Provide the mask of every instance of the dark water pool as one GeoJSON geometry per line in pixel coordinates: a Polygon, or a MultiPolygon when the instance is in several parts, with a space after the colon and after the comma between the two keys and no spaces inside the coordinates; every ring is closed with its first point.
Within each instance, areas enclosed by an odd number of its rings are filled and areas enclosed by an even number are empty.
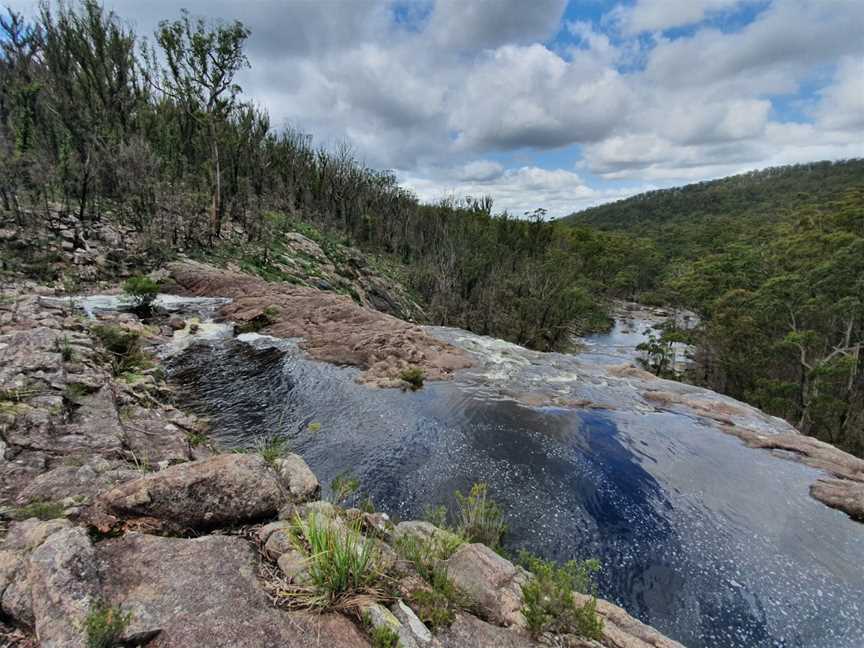
{"type": "Polygon", "coordinates": [[[602,562],[600,594],[688,646],[709,648],[810,647],[861,648],[864,644],[864,527],[811,499],[807,492],[814,470],[743,446],[740,442],[684,415],[633,409],[585,410],[528,407],[489,396],[482,386],[468,382],[434,383],[415,393],[371,389],[354,383],[356,370],[306,360],[291,343],[259,339],[252,343],[228,341],[196,346],[173,361],[172,378],[184,386],[183,405],[212,418],[212,431],[223,445],[249,445],[262,436],[275,433],[289,437],[293,450],[303,455],[324,484],[344,470],[353,471],[378,508],[404,519],[420,517],[428,504],[450,503],[455,489],[467,490],[473,482],[485,481],[507,515],[509,550],[523,547],[555,559],[598,557],[602,562]]]}

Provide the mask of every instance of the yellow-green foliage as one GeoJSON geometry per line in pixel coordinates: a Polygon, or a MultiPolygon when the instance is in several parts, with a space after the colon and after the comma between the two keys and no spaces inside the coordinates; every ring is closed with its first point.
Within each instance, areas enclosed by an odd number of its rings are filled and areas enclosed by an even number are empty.
{"type": "Polygon", "coordinates": [[[520,555],[520,561],[534,575],[522,588],[524,603],[522,609],[529,631],[536,637],[547,631],[557,634],[572,634],[596,640],[603,639],[603,624],[596,612],[595,587],[592,576],[601,568],[597,560],[569,561],[560,567],[550,561],[545,561],[524,551],[520,555]],[[591,595],[590,601],[581,607],[576,607],[573,591],[591,595]]]}
{"type": "Polygon", "coordinates": [[[124,631],[131,621],[132,613],[124,613],[118,608],[98,603],[91,608],[84,622],[84,628],[87,638],[87,648],[114,648],[119,645],[119,641],[124,631]]]}

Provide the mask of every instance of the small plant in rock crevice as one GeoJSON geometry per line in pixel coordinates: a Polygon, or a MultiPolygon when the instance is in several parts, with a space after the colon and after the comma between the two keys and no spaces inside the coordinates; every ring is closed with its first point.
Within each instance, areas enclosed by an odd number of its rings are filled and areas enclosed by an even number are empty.
{"type": "Polygon", "coordinates": [[[363,623],[369,635],[372,644],[372,648],[400,648],[399,637],[397,633],[391,628],[385,625],[374,626],[371,618],[367,613],[363,617],[363,623]]]}
{"type": "Polygon", "coordinates": [[[286,456],[290,451],[290,445],[287,438],[274,434],[259,440],[253,451],[259,453],[265,461],[272,466],[275,466],[277,460],[286,456]]]}
{"type": "Polygon", "coordinates": [[[10,517],[16,520],[24,520],[32,518],[37,518],[41,520],[50,520],[63,517],[64,508],[60,502],[48,501],[36,501],[11,510],[10,517]]]}
{"type": "Polygon", "coordinates": [[[87,639],[87,648],[115,648],[120,645],[120,639],[131,621],[132,617],[131,613],[123,613],[119,608],[106,605],[102,603],[97,603],[91,607],[84,623],[84,629],[87,639]]]}
{"type": "Polygon", "coordinates": [[[330,483],[333,504],[342,505],[348,501],[357,491],[359,487],[359,480],[348,471],[344,471],[336,476],[330,483]]]}
{"type": "Polygon", "coordinates": [[[400,379],[407,384],[408,388],[414,391],[418,390],[423,387],[425,379],[425,372],[419,367],[415,366],[404,369],[399,375],[400,379]]]}
{"type": "Polygon", "coordinates": [[[573,634],[591,639],[600,640],[603,636],[603,623],[596,610],[596,588],[592,576],[601,568],[597,560],[576,561],[572,560],[560,566],[523,551],[520,555],[520,561],[533,575],[522,587],[524,603],[522,609],[529,630],[535,637],[547,632],[558,634],[573,634]],[[578,608],[574,598],[573,591],[589,595],[590,601],[578,608]]]}
{"type": "Polygon", "coordinates": [[[141,368],[148,368],[152,363],[143,351],[141,336],[138,332],[129,330],[118,325],[100,324],[92,327],[92,331],[102,344],[107,354],[111,367],[113,376],[117,377],[141,368]]]}
{"type": "Polygon", "coordinates": [[[61,355],[62,360],[65,362],[71,362],[74,358],[74,350],[67,335],[64,335],[62,339],[58,338],[55,342],[55,348],[61,355]]]}

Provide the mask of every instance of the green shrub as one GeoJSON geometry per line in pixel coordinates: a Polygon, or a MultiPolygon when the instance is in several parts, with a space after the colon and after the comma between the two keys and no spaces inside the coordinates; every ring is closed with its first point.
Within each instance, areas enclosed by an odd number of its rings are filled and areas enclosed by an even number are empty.
{"type": "Polygon", "coordinates": [[[372,648],[400,648],[399,639],[398,635],[393,629],[386,625],[380,625],[376,627],[373,624],[370,616],[367,613],[363,618],[364,625],[367,629],[372,643],[372,648]]]}
{"type": "Polygon", "coordinates": [[[572,560],[559,567],[551,561],[545,561],[524,551],[520,555],[520,561],[533,575],[522,588],[524,602],[522,610],[529,630],[535,637],[547,631],[557,634],[572,634],[596,640],[602,639],[603,622],[596,612],[596,588],[592,576],[601,568],[597,560],[578,561],[572,560]],[[573,591],[590,595],[592,600],[580,607],[576,607],[573,591]]]}
{"type": "Polygon", "coordinates": [[[87,637],[87,648],[114,648],[119,645],[123,633],[131,621],[131,613],[124,613],[118,608],[98,603],[91,608],[84,622],[84,627],[87,637]]]}
{"type": "Polygon", "coordinates": [[[348,471],[345,471],[336,476],[331,482],[330,486],[332,493],[333,503],[339,505],[343,504],[359,489],[359,480],[348,471]]]}
{"type": "Polygon", "coordinates": [[[190,447],[197,447],[206,444],[209,440],[207,435],[200,431],[188,431],[186,437],[190,447]]]}
{"type": "Polygon", "coordinates": [[[125,373],[148,365],[149,361],[142,349],[142,342],[140,334],[117,325],[100,324],[92,327],[92,331],[100,341],[108,353],[113,375],[120,376],[125,373]]]}
{"type": "Polygon", "coordinates": [[[312,513],[305,519],[297,517],[294,524],[295,539],[309,557],[307,570],[315,591],[313,595],[305,597],[308,605],[320,607],[338,607],[340,601],[353,595],[376,595],[378,582],[382,576],[378,570],[379,555],[374,543],[362,536],[357,525],[345,529],[335,522],[312,513]]]}
{"type": "Polygon", "coordinates": [[[488,498],[488,489],[486,483],[476,483],[472,487],[468,495],[464,496],[460,491],[455,493],[458,509],[457,532],[468,541],[482,543],[496,550],[500,549],[502,537],[506,531],[506,526],[503,521],[500,509],[496,503],[488,498]]]}
{"type": "Polygon", "coordinates": [[[124,293],[131,299],[134,310],[144,314],[149,314],[152,310],[152,306],[159,292],[159,283],[145,276],[133,276],[126,280],[122,287],[124,293]]]}
{"type": "Polygon", "coordinates": [[[397,542],[395,548],[401,558],[412,563],[423,580],[429,585],[428,589],[415,589],[408,597],[412,608],[421,620],[433,629],[450,625],[455,617],[455,609],[468,606],[466,600],[449,578],[442,562],[450,557],[463,543],[462,539],[448,533],[435,535],[431,538],[423,540],[410,536],[403,536],[397,542]]]}
{"type": "Polygon", "coordinates": [[[399,376],[401,380],[405,382],[413,392],[423,387],[425,378],[425,372],[419,367],[410,367],[402,371],[399,376]]]}

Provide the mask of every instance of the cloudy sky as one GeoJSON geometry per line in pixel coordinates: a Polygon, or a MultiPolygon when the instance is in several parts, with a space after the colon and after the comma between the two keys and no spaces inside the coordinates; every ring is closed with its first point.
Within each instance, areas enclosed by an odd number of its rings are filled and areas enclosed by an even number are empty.
{"type": "MultiPolygon", "coordinates": [[[[447,195],[492,195],[497,207],[519,214],[542,206],[556,216],[646,189],[712,178],[777,164],[864,156],[864,0],[294,0],[148,0],[107,0],[107,4],[144,33],[151,33],[159,19],[177,17],[179,5],[213,19],[240,19],[253,31],[247,48],[252,67],[240,79],[246,93],[269,109],[275,126],[293,125],[313,134],[320,144],[351,143],[358,157],[371,166],[394,169],[402,182],[428,201],[447,195]]],[[[30,12],[33,2],[13,0],[12,5],[30,12]]]]}

